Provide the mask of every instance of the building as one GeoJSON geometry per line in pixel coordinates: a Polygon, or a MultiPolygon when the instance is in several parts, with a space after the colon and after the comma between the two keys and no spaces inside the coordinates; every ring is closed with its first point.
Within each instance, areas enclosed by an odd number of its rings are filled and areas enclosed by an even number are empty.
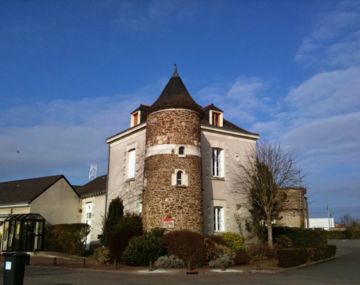
{"type": "MultiPolygon", "coordinates": [[[[6,248],[12,248],[21,249],[26,243],[28,248],[33,241],[29,242],[29,239],[23,243],[27,236],[33,237],[32,233],[27,230],[22,230],[30,222],[43,219],[49,224],[77,223],[80,219],[79,202],[79,197],[66,178],[62,175],[51,176],[28,179],[4,182],[0,182],[0,227],[3,240],[6,240],[6,248]],[[13,225],[13,227],[6,227],[6,225],[13,225]],[[22,238],[19,233],[23,233],[22,238]],[[5,227],[1,226],[5,223],[5,227]]],[[[43,232],[42,228],[37,230],[43,232]]]]}
{"type": "Polygon", "coordinates": [[[318,229],[331,230],[335,228],[334,218],[333,217],[330,217],[326,218],[310,218],[309,221],[309,228],[316,229],[318,229]]]}
{"type": "Polygon", "coordinates": [[[291,188],[285,188],[281,189],[286,193],[286,199],[284,207],[280,215],[281,219],[275,223],[279,224],[277,225],[292,227],[307,228],[309,227],[308,206],[306,194],[306,189],[301,187],[293,187],[291,188]]]}
{"type": "Polygon", "coordinates": [[[252,222],[248,207],[248,199],[239,182],[239,166],[246,163],[248,157],[254,153],[259,135],[245,130],[226,120],[223,111],[212,104],[205,107],[199,106],[190,95],[176,70],[159,97],[151,106],[141,105],[130,114],[130,128],[123,131],[107,139],[109,150],[107,206],[113,198],[119,197],[123,200],[125,211],[129,212],[142,213],[144,229],[149,230],[155,227],[164,227],[170,229],[187,229],[207,234],[225,231],[239,232],[247,238],[251,237],[252,233],[248,225],[252,222]]]}
{"type": "Polygon", "coordinates": [[[105,216],[105,209],[106,189],[107,175],[102,176],[98,177],[84,185],[76,188],[76,190],[80,196],[81,210],[81,223],[85,223],[90,225],[90,232],[86,239],[86,243],[87,247],[93,244],[99,243],[99,237],[102,233],[104,216],[105,216]]]}

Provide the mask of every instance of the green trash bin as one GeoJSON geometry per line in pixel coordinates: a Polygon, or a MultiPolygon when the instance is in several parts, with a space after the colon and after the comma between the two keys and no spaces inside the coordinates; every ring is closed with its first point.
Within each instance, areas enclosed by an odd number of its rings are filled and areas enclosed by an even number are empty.
{"type": "Polygon", "coordinates": [[[23,285],[25,266],[29,264],[30,256],[27,254],[23,252],[5,252],[4,254],[3,252],[4,260],[4,272],[3,285],[23,285]]]}

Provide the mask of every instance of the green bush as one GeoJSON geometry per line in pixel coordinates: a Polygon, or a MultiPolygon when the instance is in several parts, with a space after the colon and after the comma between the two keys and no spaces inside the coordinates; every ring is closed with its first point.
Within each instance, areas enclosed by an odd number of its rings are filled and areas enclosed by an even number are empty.
{"type": "Polygon", "coordinates": [[[103,264],[110,262],[109,253],[109,249],[105,247],[99,247],[94,250],[93,257],[99,262],[103,264]]]}
{"type": "Polygon", "coordinates": [[[77,255],[83,255],[85,251],[85,241],[86,237],[89,233],[90,229],[90,225],[79,223],[73,224],[62,224],[47,226],[45,232],[45,249],[51,251],[57,251],[70,254],[77,255]]]}
{"type": "Polygon", "coordinates": [[[114,229],[109,238],[109,245],[108,247],[110,251],[109,255],[111,260],[121,261],[122,255],[123,252],[128,245],[130,239],[136,236],[140,236],[143,234],[141,217],[139,215],[131,214],[127,214],[115,225],[114,229]]]}
{"type": "Polygon", "coordinates": [[[281,267],[291,267],[300,265],[306,263],[308,258],[308,253],[306,249],[304,248],[285,248],[283,249],[279,249],[277,253],[278,257],[278,266],[281,267]]]}
{"type": "Polygon", "coordinates": [[[163,244],[162,238],[157,236],[153,233],[147,233],[146,235],[134,237],[130,240],[129,244],[123,252],[122,259],[126,264],[130,265],[141,266],[148,265],[156,260],[161,256],[165,254],[165,250],[163,244]]]}
{"type": "Polygon", "coordinates": [[[100,239],[102,244],[108,247],[109,239],[114,230],[114,228],[119,221],[123,218],[123,209],[124,209],[122,201],[120,198],[115,198],[117,199],[113,199],[110,203],[108,212],[103,225],[103,232],[100,239]]]}
{"type": "Polygon", "coordinates": [[[297,247],[319,247],[327,245],[327,231],[315,229],[317,230],[299,228],[281,227],[274,227],[273,230],[274,240],[276,241],[279,236],[286,236],[291,239],[292,246],[297,247]]]}
{"type": "Polygon", "coordinates": [[[198,233],[186,230],[182,230],[178,231],[173,231],[169,233],[165,234],[163,238],[166,250],[171,255],[175,255],[182,259],[189,269],[193,265],[200,265],[205,264],[207,259],[207,255],[204,236],[198,233]]]}
{"type": "Polygon", "coordinates": [[[239,234],[231,232],[225,232],[221,234],[221,237],[227,247],[230,249],[231,253],[234,253],[245,248],[244,242],[244,238],[239,234]]]}

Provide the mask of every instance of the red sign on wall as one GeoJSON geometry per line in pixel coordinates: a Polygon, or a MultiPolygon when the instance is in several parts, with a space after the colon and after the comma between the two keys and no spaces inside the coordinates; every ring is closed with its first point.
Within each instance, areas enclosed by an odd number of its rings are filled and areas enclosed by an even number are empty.
{"type": "Polygon", "coordinates": [[[171,217],[166,217],[162,220],[163,224],[163,227],[167,229],[173,229],[175,226],[175,219],[171,217]]]}

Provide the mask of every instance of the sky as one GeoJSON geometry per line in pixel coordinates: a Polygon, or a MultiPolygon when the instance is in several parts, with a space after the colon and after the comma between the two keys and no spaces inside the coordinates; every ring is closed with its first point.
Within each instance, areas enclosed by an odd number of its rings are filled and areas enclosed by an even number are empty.
{"type": "Polygon", "coordinates": [[[74,184],[85,184],[88,180],[90,163],[98,166],[97,175],[106,174],[108,152],[105,139],[129,127],[130,112],[141,103],[150,104],[156,100],[172,73],[174,62],[192,97],[203,106],[213,103],[223,110],[225,118],[248,130],[260,133],[262,140],[279,145],[295,154],[298,166],[304,171],[311,217],[325,217],[327,204],[336,220],[345,213],[360,219],[360,1],[279,1],[195,1],[158,0],[140,1],[37,1],[0,0],[0,181],[63,174],[74,184]]]}

